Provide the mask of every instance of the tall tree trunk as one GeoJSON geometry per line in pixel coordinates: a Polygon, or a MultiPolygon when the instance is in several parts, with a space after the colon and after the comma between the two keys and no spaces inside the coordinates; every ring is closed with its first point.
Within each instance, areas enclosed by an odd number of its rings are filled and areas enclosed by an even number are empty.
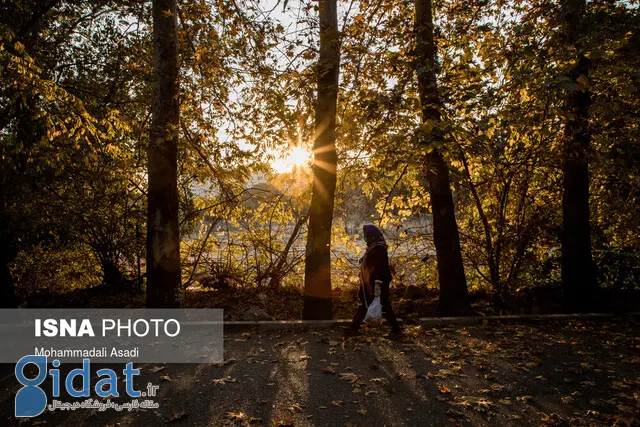
{"type": "Polygon", "coordinates": [[[588,85],[589,59],[584,56],[582,43],[578,40],[582,37],[582,24],[585,8],[585,0],[565,0],[563,5],[565,38],[568,45],[574,47],[577,52],[576,64],[568,75],[577,87],[567,92],[565,100],[565,111],[567,118],[564,131],[563,150],[563,197],[562,201],[563,217],[562,248],[562,279],[564,294],[564,310],[571,312],[589,311],[592,307],[596,285],[591,250],[589,211],[589,186],[588,155],[591,137],[588,120],[588,112],[591,101],[588,85]]]}
{"type": "Polygon", "coordinates": [[[434,42],[432,8],[431,0],[415,0],[416,60],[416,70],[419,87],[419,94],[422,106],[423,122],[427,125],[424,129],[430,129],[427,142],[434,147],[427,156],[425,163],[425,174],[428,181],[432,208],[434,242],[436,251],[440,289],[440,311],[442,315],[452,315],[467,314],[471,312],[460,246],[459,234],[455,216],[453,199],[449,177],[449,168],[439,148],[445,140],[441,127],[441,102],[436,79],[436,47],[434,42]]]}
{"type": "Polygon", "coordinates": [[[179,297],[181,281],[180,260],[180,243],[178,213],[177,167],[177,153],[179,122],[179,78],[176,0],[153,0],[154,67],[155,84],[152,108],[152,120],[148,150],[148,205],[147,228],[147,307],[178,307],[180,301],[179,297]]]}
{"type": "Polygon", "coordinates": [[[335,143],[336,110],[340,56],[340,45],[337,21],[337,0],[320,0],[319,5],[320,31],[320,54],[317,68],[318,76],[318,92],[316,104],[312,198],[310,207],[305,266],[305,291],[303,319],[331,319],[332,315],[330,255],[330,247],[336,180],[337,157],[335,143]]]}

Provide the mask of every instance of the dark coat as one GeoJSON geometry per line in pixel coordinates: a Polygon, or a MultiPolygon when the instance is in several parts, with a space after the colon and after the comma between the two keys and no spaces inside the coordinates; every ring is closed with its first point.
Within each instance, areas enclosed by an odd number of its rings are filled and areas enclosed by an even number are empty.
{"type": "Polygon", "coordinates": [[[381,246],[375,246],[367,248],[361,264],[360,275],[361,282],[368,296],[372,296],[374,292],[375,281],[378,280],[382,281],[382,289],[388,290],[389,285],[392,280],[392,274],[390,269],[388,256],[386,248],[381,246]]]}

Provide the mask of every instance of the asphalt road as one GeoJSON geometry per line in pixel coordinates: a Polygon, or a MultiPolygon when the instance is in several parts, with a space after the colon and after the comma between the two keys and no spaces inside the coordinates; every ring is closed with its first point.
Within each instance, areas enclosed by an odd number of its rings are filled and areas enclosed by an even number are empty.
{"type": "Polygon", "coordinates": [[[530,324],[504,324],[439,328],[408,327],[401,342],[383,339],[384,328],[368,331],[366,335],[344,340],[340,330],[246,332],[231,332],[225,335],[225,365],[144,365],[135,385],[143,389],[149,382],[159,385],[156,410],[108,411],[87,410],[47,412],[37,418],[17,420],[13,416],[13,400],[19,385],[6,365],[0,376],[0,425],[95,426],[152,426],[167,423],[184,426],[252,425],[341,426],[550,425],[640,425],[640,330],[637,323],[609,321],[572,321],[564,320],[530,324]]]}

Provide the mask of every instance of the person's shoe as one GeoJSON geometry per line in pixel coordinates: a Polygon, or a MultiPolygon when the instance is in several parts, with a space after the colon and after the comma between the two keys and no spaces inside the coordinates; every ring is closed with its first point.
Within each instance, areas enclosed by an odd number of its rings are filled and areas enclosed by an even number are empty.
{"type": "Polygon", "coordinates": [[[401,340],[403,336],[402,331],[403,330],[392,330],[391,332],[384,336],[388,339],[391,340],[401,340]]]}

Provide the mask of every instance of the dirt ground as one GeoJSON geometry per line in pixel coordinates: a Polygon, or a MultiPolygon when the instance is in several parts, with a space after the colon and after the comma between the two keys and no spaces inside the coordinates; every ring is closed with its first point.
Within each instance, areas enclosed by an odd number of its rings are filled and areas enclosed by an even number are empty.
{"type": "Polygon", "coordinates": [[[556,320],[533,324],[515,323],[437,328],[407,327],[401,341],[384,339],[385,327],[367,331],[364,335],[345,339],[341,330],[274,331],[233,331],[225,334],[225,364],[144,365],[137,383],[141,385],[151,382],[160,386],[157,410],[136,410],[128,412],[80,410],[71,412],[50,412],[33,419],[19,420],[13,418],[13,398],[19,386],[6,364],[0,387],[0,425],[114,426],[119,425],[148,426],[168,423],[187,426],[254,425],[277,426],[428,426],[451,425],[521,426],[536,425],[640,426],[640,330],[635,320],[562,321],[556,320]]]}

